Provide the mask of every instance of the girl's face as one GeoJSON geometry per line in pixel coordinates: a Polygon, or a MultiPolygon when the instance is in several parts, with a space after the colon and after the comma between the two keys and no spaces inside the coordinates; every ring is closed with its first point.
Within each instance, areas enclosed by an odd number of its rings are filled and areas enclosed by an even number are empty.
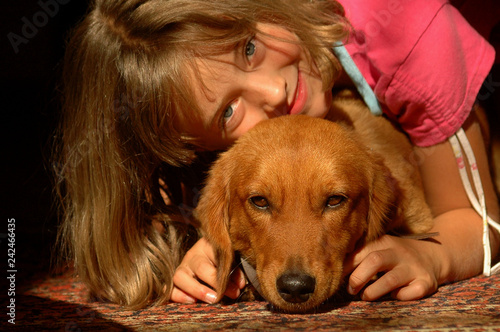
{"type": "Polygon", "coordinates": [[[197,61],[200,73],[195,84],[195,98],[203,113],[197,121],[182,120],[183,129],[201,139],[202,146],[207,149],[218,149],[225,148],[260,121],[283,115],[305,114],[314,117],[323,117],[327,114],[331,101],[330,89],[324,90],[317,67],[312,63],[308,54],[299,44],[286,41],[298,41],[298,37],[289,31],[276,25],[258,24],[257,28],[260,33],[233,51],[222,55],[197,61]]]}

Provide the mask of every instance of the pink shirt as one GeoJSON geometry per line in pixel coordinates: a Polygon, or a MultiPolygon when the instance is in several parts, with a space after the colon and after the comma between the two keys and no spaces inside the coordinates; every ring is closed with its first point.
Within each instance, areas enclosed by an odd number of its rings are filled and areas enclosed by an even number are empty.
{"type": "Polygon", "coordinates": [[[408,133],[415,145],[422,146],[430,146],[443,141],[456,132],[460,128],[470,112],[480,88],[489,72],[494,61],[494,49],[468,24],[455,7],[444,0],[338,0],[345,8],[347,18],[351,21],[354,31],[346,45],[347,50],[381,103],[385,114],[400,124],[403,130],[408,133]]]}

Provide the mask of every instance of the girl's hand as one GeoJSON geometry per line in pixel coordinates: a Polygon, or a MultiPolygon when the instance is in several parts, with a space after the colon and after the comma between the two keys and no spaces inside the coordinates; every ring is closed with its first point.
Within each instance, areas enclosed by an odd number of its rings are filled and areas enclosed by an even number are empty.
{"type": "MultiPolygon", "coordinates": [[[[215,263],[215,256],[212,246],[202,237],[186,254],[181,263],[177,268],[173,276],[174,288],[171,295],[171,301],[181,303],[193,303],[199,300],[208,303],[214,303],[217,297],[215,290],[217,269],[215,263]]],[[[246,282],[243,273],[240,269],[236,269],[232,274],[230,283],[225,293],[226,296],[235,299],[240,295],[240,290],[245,287],[246,282]]]]}
{"type": "Polygon", "coordinates": [[[347,287],[350,294],[354,295],[361,292],[361,299],[367,301],[373,301],[389,293],[398,300],[414,300],[419,299],[436,291],[438,286],[438,281],[435,257],[432,253],[436,246],[433,242],[401,238],[385,235],[379,239],[366,245],[353,253],[346,260],[345,274],[351,273],[347,287]],[[381,277],[365,288],[364,288],[379,272],[386,272],[381,277]]]}

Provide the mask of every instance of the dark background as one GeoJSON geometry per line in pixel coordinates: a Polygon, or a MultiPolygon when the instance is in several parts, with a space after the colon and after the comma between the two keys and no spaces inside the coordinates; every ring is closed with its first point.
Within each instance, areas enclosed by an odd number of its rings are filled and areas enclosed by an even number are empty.
{"type": "MultiPolygon", "coordinates": [[[[3,0],[1,6],[0,33],[1,75],[0,98],[2,147],[1,156],[1,207],[2,227],[0,231],[0,246],[2,253],[1,271],[6,271],[7,237],[7,220],[14,217],[16,221],[16,267],[18,271],[16,283],[19,291],[30,283],[36,272],[47,271],[50,265],[50,251],[55,238],[57,222],[50,171],[51,165],[50,160],[51,140],[57,121],[59,109],[58,82],[60,75],[60,64],[63,54],[65,42],[70,30],[86,12],[88,1],[80,0],[3,0]],[[31,31],[26,43],[19,44],[17,53],[8,38],[10,32],[24,38],[23,27],[26,21],[33,23],[37,19],[43,19],[45,10],[40,3],[57,3],[59,8],[52,7],[51,15],[45,14],[46,22],[38,21],[40,27],[35,27],[37,32],[31,31]]],[[[485,35],[492,23],[500,17],[500,6],[497,0],[456,0],[455,5],[463,10],[469,20],[485,35]]],[[[495,103],[497,112],[491,115],[494,123],[498,124],[499,95],[500,88],[495,86],[495,91],[487,101],[495,103]]],[[[496,72],[492,73],[493,82],[500,84],[500,74],[497,67],[496,72]]],[[[500,43],[500,28],[497,24],[496,41],[497,50],[500,43]]]]}
{"type": "Polygon", "coordinates": [[[50,250],[55,238],[57,221],[53,196],[53,187],[50,172],[51,165],[50,160],[51,140],[57,121],[59,109],[59,99],[57,88],[60,75],[60,64],[68,32],[86,12],[87,1],[77,0],[40,0],[2,0],[0,26],[1,82],[0,93],[2,149],[1,156],[1,207],[2,227],[0,231],[0,246],[2,253],[2,276],[6,270],[7,238],[7,220],[15,217],[16,225],[16,286],[18,293],[27,285],[37,271],[47,271],[50,263],[50,250]],[[23,38],[27,35],[27,42],[18,45],[17,54],[8,36],[11,32],[23,38]],[[34,30],[23,30],[26,21],[40,25],[34,30]],[[52,3],[49,15],[39,3],[52,3]]]}

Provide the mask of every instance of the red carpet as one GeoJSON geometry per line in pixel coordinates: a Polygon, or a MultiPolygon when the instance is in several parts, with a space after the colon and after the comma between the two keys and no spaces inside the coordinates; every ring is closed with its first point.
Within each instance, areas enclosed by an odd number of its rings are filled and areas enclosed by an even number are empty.
{"type": "Polygon", "coordinates": [[[117,305],[88,301],[84,287],[68,274],[60,276],[43,279],[33,283],[31,288],[16,298],[17,307],[16,326],[25,331],[43,331],[47,330],[64,331],[92,331],[96,330],[117,331],[156,331],[160,330],[183,331],[197,331],[204,330],[217,331],[231,329],[250,331],[254,330],[347,331],[395,330],[414,331],[500,331],[500,276],[480,277],[442,287],[432,296],[419,301],[403,302],[388,300],[370,303],[359,301],[335,305],[328,304],[315,314],[283,314],[270,311],[265,302],[244,302],[228,305],[210,305],[198,303],[191,305],[172,304],[135,311],[127,311],[117,305]]]}

